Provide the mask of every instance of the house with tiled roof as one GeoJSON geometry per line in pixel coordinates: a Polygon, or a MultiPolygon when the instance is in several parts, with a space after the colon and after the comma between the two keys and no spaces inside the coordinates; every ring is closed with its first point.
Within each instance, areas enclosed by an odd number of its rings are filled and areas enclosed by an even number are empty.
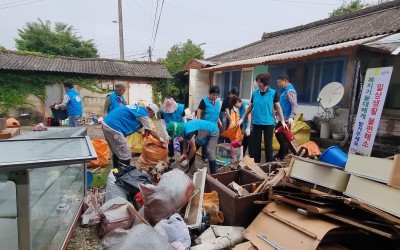
{"type": "MultiPolygon", "coordinates": [[[[0,74],[4,73],[25,74],[36,74],[45,73],[49,75],[57,75],[59,74],[75,76],[87,76],[98,80],[98,88],[109,92],[113,91],[115,83],[124,83],[127,89],[124,95],[125,99],[130,104],[141,102],[148,103],[153,102],[153,92],[151,83],[157,80],[171,78],[171,76],[161,63],[157,62],[137,61],[123,61],[99,58],[76,58],[57,56],[49,56],[31,53],[24,53],[4,50],[0,52],[0,74]]],[[[45,102],[34,96],[28,96],[28,102],[33,105],[33,111],[37,111],[41,115],[47,117],[51,115],[50,105],[60,100],[63,95],[63,89],[61,83],[55,83],[46,87],[46,98],[45,102]]],[[[105,98],[107,94],[100,94],[78,87],[82,97],[83,106],[83,110],[86,115],[93,113],[102,115],[105,98]]]]}
{"type": "Polygon", "coordinates": [[[356,112],[359,95],[365,73],[368,68],[390,66],[394,67],[383,113],[377,136],[400,136],[400,125],[398,121],[400,113],[400,59],[398,55],[400,51],[400,1],[396,0],[350,13],[279,31],[262,34],[261,39],[250,44],[205,59],[216,65],[209,64],[190,70],[190,78],[194,81],[190,82],[191,98],[189,102],[193,108],[197,107],[198,95],[205,95],[209,85],[218,85],[221,90],[221,97],[225,97],[230,88],[236,87],[240,89],[240,98],[249,100],[254,87],[254,79],[257,74],[265,72],[270,74],[272,78],[270,86],[274,89],[278,89],[276,81],[277,77],[282,74],[287,74],[297,90],[298,95],[299,111],[303,113],[306,120],[311,120],[318,111],[322,112],[317,101],[318,95],[322,88],[331,82],[340,82],[344,87],[344,96],[338,107],[338,116],[332,123],[333,132],[344,131],[351,127],[356,112]],[[202,93],[198,93],[200,85],[206,86],[202,93]]]}

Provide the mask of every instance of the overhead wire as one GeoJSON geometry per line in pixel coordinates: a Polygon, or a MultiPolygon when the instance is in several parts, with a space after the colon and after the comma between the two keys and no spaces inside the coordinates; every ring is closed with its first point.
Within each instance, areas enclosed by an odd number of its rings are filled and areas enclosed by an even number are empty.
{"type": "Polygon", "coordinates": [[[154,47],[158,31],[160,21],[161,17],[164,4],[164,0],[162,0],[162,3],[160,11],[158,20],[157,25],[155,32],[155,33],[153,41],[151,48],[154,49],[154,47]]]}
{"type": "Polygon", "coordinates": [[[22,6],[35,3],[43,1],[46,1],[44,0],[35,0],[37,1],[28,2],[15,5],[5,7],[1,7],[0,10],[5,9],[13,8],[15,7],[22,6]]]}
{"type": "Polygon", "coordinates": [[[150,46],[153,39],[155,28],[157,20],[157,16],[159,3],[159,0],[157,0],[156,7],[154,14],[153,23],[152,32],[150,40],[150,46]]]}

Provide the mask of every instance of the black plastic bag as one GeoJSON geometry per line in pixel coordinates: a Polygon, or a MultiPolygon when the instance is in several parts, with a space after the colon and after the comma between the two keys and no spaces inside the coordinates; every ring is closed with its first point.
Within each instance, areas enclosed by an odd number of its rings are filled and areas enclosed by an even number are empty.
{"type": "Polygon", "coordinates": [[[151,178],[148,174],[144,173],[139,170],[135,168],[127,172],[120,176],[116,177],[116,181],[115,183],[119,186],[123,188],[134,195],[138,192],[140,191],[138,187],[139,182],[140,183],[147,184],[152,184],[151,179],[151,178]]]}

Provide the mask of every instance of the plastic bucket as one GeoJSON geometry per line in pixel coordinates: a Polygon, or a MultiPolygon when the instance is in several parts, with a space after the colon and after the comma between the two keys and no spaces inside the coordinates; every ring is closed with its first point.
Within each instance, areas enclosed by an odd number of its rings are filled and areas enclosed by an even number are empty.
{"type": "Polygon", "coordinates": [[[87,171],[87,178],[86,189],[88,189],[92,186],[93,180],[93,173],[91,171],[87,171]]]}
{"type": "Polygon", "coordinates": [[[341,150],[338,146],[332,146],[327,149],[320,155],[319,160],[320,161],[331,164],[337,166],[341,168],[344,168],[348,159],[348,155],[341,150]]]}

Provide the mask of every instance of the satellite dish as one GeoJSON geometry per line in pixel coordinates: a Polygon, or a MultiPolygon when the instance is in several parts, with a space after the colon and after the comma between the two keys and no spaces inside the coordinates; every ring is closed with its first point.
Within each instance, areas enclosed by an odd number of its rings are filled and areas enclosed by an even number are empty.
{"type": "Polygon", "coordinates": [[[344,88],[342,84],[338,82],[332,82],[328,84],[321,90],[317,99],[318,103],[320,104],[322,108],[331,108],[338,104],[341,100],[343,98],[344,92],[344,88]]]}

